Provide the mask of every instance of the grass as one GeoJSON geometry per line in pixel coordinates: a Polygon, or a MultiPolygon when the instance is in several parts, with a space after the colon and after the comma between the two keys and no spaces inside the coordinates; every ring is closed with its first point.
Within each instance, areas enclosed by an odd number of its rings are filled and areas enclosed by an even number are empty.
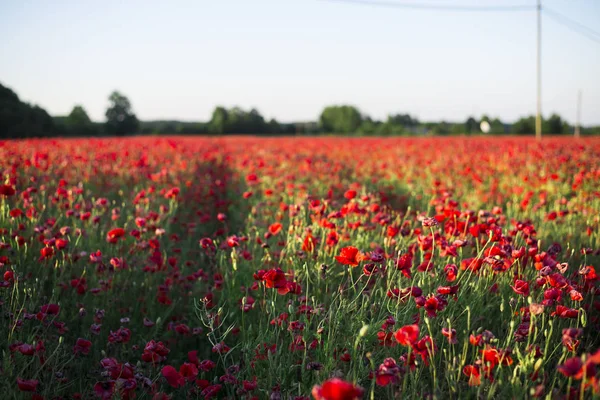
{"type": "Polygon", "coordinates": [[[598,266],[600,243],[599,141],[591,138],[576,142],[554,137],[539,143],[527,138],[346,139],[342,138],[179,138],[167,140],[141,137],[132,139],[14,141],[0,144],[4,183],[17,193],[0,196],[0,267],[4,277],[0,297],[5,323],[0,326],[2,361],[0,386],[7,399],[34,398],[319,398],[331,400],[331,386],[351,400],[361,392],[364,399],[425,397],[439,399],[488,398],[588,398],[598,395],[597,373],[598,281],[593,272],[598,266]],[[415,339],[401,345],[395,335],[401,328],[415,325],[419,332],[415,339]],[[113,228],[123,228],[124,235],[113,240],[106,236],[113,228]],[[79,338],[90,342],[89,352],[74,346],[79,338]],[[58,314],[43,308],[49,304],[60,306],[58,314]],[[355,255],[345,259],[349,248],[357,249],[355,255]],[[407,263],[399,261],[402,255],[413,256],[407,263]],[[453,340],[442,333],[454,330],[453,340]]]}

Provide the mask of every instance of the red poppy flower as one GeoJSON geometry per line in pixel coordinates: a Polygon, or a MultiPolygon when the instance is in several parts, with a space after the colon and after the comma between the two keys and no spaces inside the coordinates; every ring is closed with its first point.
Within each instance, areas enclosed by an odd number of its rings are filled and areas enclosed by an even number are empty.
{"type": "Polygon", "coordinates": [[[519,294],[524,296],[528,296],[529,294],[529,284],[527,281],[519,280],[521,279],[516,279],[514,283],[514,286],[511,286],[516,294],[519,294]]]}
{"type": "Polygon", "coordinates": [[[413,344],[417,341],[419,334],[419,329],[418,325],[414,324],[412,325],[407,325],[402,327],[396,331],[394,335],[398,343],[404,346],[409,346],[413,344]]]}
{"type": "Polygon", "coordinates": [[[379,386],[386,386],[390,384],[396,383],[400,377],[401,369],[393,358],[387,358],[378,368],[376,376],[376,384],[379,386]]]}
{"type": "Polygon", "coordinates": [[[543,313],[544,311],[545,306],[541,304],[533,303],[531,303],[529,307],[529,311],[531,315],[539,315],[543,313]]]}
{"type": "Polygon", "coordinates": [[[454,264],[449,264],[444,267],[444,272],[446,275],[446,279],[448,282],[452,282],[456,280],[457,272],[458,274],[458,269],[456,265],[454,264]]]}
{"type": "Polygon", "coordinates": [[[455,344],[458,342],[456,336],[457,333],[455,329],[442,328],[442,332],[441,330],[443,336],[447,337],[449,343],[451,344],[455,344]]]}
{"type": "Polygon", "coordinates": [[[5,281],[10,282],[13,280],[14,280],[14,272],[12,270],[8,270],[7,272],[6,270],[3,276],[3,277],[5,281]]]}
{"type": "Polygon", "coordinates": [[[344,193],[344,197],[349,200],[354,199],[356,197],[357,193],[355,190],[348,190],[344,193]]]}
{"type": "Polygon", "coordinates": [[[557,305],[555,311],[550,315],[553,316],[557,316],[563,318],[570,318],[574,319],[577,318],[579,313],[577,309],[574,309],[566,307],[562,305],[557,305]]]}
{"type": "Polygon", "coordinates": [[[144,362],[156,364],[166,360],[167,356],[170,351],[162,342],[156,342],[153,340],[151,340],[145,345],[143,353],[141,358],[144,362]]]}
{"type": "Polygon", "coordinates": [[[475,346],[479,346],[483,345],[483,335],[480,334],[476,335],[471,334],[469,338],[469,341],[471,345],[475,346]]]}
{"type": "Polygon", "coordinates": [[[569,291],[569,295],[571,299],[572,300],[578,302],[582,301],[583,299],[583,298],[582,294],[578,291],[574,289],[573,289],[569,291]]]}
{"type": "Polygon", "coordinates": [[[479,366],[473,365],[466,365],[463,369],[463,374],[464,374],[469,377],[469,386],[479,386],[481,383],[481,378],[479,368],[479,366]]]}
{"type": "Polygon", "coordinates": [[[211,360],[203,360],[203,361],[199,363],[199,369],[205,372],[207,372],[215,368],[216,367],[216,363],[211,360]]]}
{"type": "Polygon", "coordinates": [[[340,250],[340,255],[335,257],[337,261],[344,265],[358,266],[360,259],[360,255],[359,251],[356,247],[351,246],[345,247],[340,250]]]}
{"type": "Polygon", "coordinates": [[[3,184],[1,185],[0,186],[0,195],[9,197],[14,195],[16,194],[16,190],[11,186],[9,185],[3,184]]]}
{"type": "Polygon", "coordinates": [[[234,235],[227,238],[227,245],[231,248],[233,248],[239,246],[239,239],[238,237],[234,235]]]}
{"type": "Polygon", "coordinates": [[[218,384],[214,385],[210,385],[204,388],[201,393],[200,393],[203,398],[207,400],[211,399],[218,394],[222,387],[222,385],[218,384]]]}
{"type": "Polygon", "coordinates": [[[558,371],[567,377],[573,377],[577,375],[581,371],[583,364],[579,357],[573,357],[566,360],[563,364],[558,366],[557,369],[558,371]]]}
{"type": "Polygon", "coordinates": [[[103,400],[108,400],[112,399],[114,392],[115,384],[116,383],[112,381],[109,381],[105,382],[97,382],[94,386],[94,392],[96,396],[103,400]]]}
{"type": "Polygon", "coordinates": [[[412,253],[404,253],[397,258],[395,263],[396,269],[400,270],[405,277],[409,279],[411,278],[411,270],[413,263],[413,257],[412,253]]]}
{"type": "Polygon", "coordinates": [[[192,363],[184,363],[180,368],[179,373],[188,381],[193,381],[196,377],[198,374],[198,368],[192,363]]]}
{"type": "Polygon", "coordinates": [[[68,240],[59,238],[55,240],[55,247],[59,250],[65,249],[68,246],[69,242],[68,240]]]}
{"type": "Polygon", "coordinates": [[[396,236],[400,231],[401,230],[397,227],[392,225],[388,225],[386,232],[386,236],[392,238],[396,236]]]}
{"type": "Polygon", "coordinates": [[[36,389],[39,383],[39,381],[34,379],[26,380],[17,377],[17,383],[19,390],[26,392],[32,392],[36,391],[36,389]]]}
{"type": "Polygon", "coordinates": [[[314,386],[312,390],[312,394],[315,400],[353,400],[360,399],[362,396],[364,391],[360,386],[356,386],[351,383],[342,380],[338,378],[333,378],[326,381],[321,386],[314,386]]]}
{"type": "Polygon", "coordinates": [[[338,244],[339,240],[339,236],[337,232],[334,230],[333,230],[329,232],[326,237],[326,242],[327,246],[332,247],[333,247],[338,244]]]}
{"type": "Polygon", "coordinates": [[[309,253],[312,253],[316,248],[316,239],[311,235],[313,234],[308,233],[305,237],[303,241],[302,247],[302,251],[309,253]]]}
{"type": "Polygon", "coordinates": [[[222,340],[221,342],[216,344],[212,349],[212,352],[221,354],[225,354],[229,352],[230,351],[230,347],[226,345],[222,340]]]}
{"type": "Polygon", "coordinates": [[[33,356],[35,353],[35,348],[31,345],[25,343],[18,346],[17,349],[21,354],[28,356],[33,356]]]}
{"type": "Polygon", "coordinates": [[[183,376],[173,367],[169,365],[162,367],[161,373],[171,387],[177,388],[181,386],[185,385],[185,380],[183,376]]]}
{"type": "Polygon", "coordinates": [[[269,226],[268,230],[271,235],[276,235],[281,231],[283,227],[281,223],[274,223],[269,226]]]}
{"type": "Polygon", "coordinates": [[[113,243],[113,244],[117,242],[119,238],[122,238],[125,234],[125,230],[122,228],[117,228],[110,230],[107,234],[107,240],[109,243],[113,243]]]}
{"type": "Polygon", "coordinates": [[[493,368],[495,366],[499,363],[499,354],[498,350],[488,345],[482,352],[483,361],[493,368]]]}
{"type": "Polygon", "coordinates": [[[73,348],[73,353],[76,354],[80,353],[85,355],[89,354],[91,347],[92,343],[91,341],[80,338],[78,338],[74,347],[73,348]]]}
{"type": "Polygon", "coordinates": [[[40,312],[44,314],[53,315],[58,315],[60,311],[60,306],[57,304],[45,304],[47,305],[42,305],[40,308],[40,312]]]}
{"type": "Polygon", "coordinates": [[[50,247],[45,247],[40,250],[40,255],[41,255],[40,259],[46,259],[51,258],[54,254],[54,248],[50,247]]]}
{"type": "Polygon", "coordinates": [[[437,297],[433,296],[431,296],[427,298],[425,302],[424,307],[429,317],[435,317],[437,316],[437,312],[439,309],[440,303],[437,297]]]}

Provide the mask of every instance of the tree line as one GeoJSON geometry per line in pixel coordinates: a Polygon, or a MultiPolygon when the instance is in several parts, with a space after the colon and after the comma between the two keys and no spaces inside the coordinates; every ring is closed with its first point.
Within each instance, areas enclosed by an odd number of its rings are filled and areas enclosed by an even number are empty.
{"type": "MultiPolygon", "coordinates": [[[[487,133],[493,135],[506,134],[531,135],[535,133],[535,116],[524,117],[511,124],[484,115],[480,118],[470,117],[465,122],[423,122],[408,114],[391,114],[384,120],[375,120],[364,114],[356,107],[349,105],[336,105],[324,107],[317,121],[290,123],[280,123],[274,119],[266,120],[255,108],[247,111],[238,107],[228,108],[217,106],[213,112],[210,120],[206,122],[189,122],[173,120],[147,121],[138,120],[127,97],[116,91],[109,96],[109,105],[105,113],[105,122],[101,123],[92,121],[82,105],[76,105],[69,115],[52,117],[41,107],[22,102],[12,90],[0,84],[0,138],[63,137],[82,137],[112,135],[119,136],[137,134],[225,135],[232,134],[276,135],[305,135],[338,134],[360,136],[441,135],[481,134],[481,122],[486,121],[489,128],[487,133]]],[[[543,121],[543,131],[548,134],[572,134],[574,128],[555,113],[543,121]]],[[[581,128],[581,134],[600,134],[600,126],[581,128]]]]}

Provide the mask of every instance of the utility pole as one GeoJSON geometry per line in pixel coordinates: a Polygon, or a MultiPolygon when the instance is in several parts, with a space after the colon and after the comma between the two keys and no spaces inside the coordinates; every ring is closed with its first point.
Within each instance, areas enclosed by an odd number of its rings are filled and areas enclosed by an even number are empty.
{"type": "Polygon", "coordinates": [[[577,119],[574,134],[575,138],[579,138],[580,136],[580,127],[581,109],[582,97],[582,93],[581,88],[578,92],[577,111],[577,119]]]}
{"type": "Polygon", "coordinates": [[[541,11],[542,9],[541,0],[537,0],[537,101],[536,124],[535,126],[536,130],[536,139],[541,141],[542,135],[542,127],[541,104],[541,11]]]}

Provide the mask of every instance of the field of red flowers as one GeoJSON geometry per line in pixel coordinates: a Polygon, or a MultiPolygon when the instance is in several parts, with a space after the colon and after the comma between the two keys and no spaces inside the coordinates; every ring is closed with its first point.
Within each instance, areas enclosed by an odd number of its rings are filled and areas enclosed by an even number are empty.
{"type": "Polygon", "coordinates": [[[457,399],[478,398],[588,398],[600,396],[600,307],[598,270],[600,258],[600,140],[504,138],[351,139],[345,138],[160,138],[142,138],[0,141],[0,309],[2,313],[0,381],[1,399],[303,399],[334,400],[405,398],[457,399]]]}

